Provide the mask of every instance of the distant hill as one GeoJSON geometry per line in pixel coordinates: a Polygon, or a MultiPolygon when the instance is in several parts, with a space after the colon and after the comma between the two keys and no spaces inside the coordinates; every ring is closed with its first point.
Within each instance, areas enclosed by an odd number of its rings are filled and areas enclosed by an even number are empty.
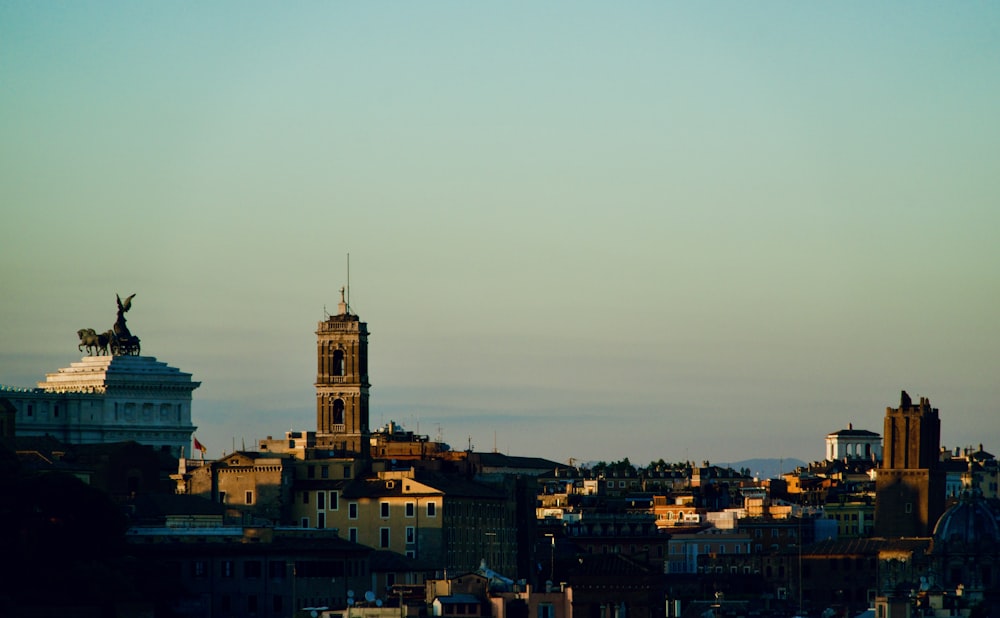
{"type": "Polygon", "coordinates": [[[778,459],[757,458],[728,463],[717,463],[721,467],[728,467],[738,470],[744,468],[748,468],[753,476],[763,479],[778,478],[781,474],[789,472],[800,466],[807,466],[806,462],[794,458],[778,459]]]}

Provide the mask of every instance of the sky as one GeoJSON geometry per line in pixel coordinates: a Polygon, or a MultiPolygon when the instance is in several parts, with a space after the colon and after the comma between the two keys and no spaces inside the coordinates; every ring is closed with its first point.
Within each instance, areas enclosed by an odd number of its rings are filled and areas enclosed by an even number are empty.
{"type": "Polygon", "coordinates": [[[126,318],[144,353],[194,375],[194,433],[213,457],[270,435],[315,428],[315,329],[350,278],[350,304],[370,329],[371,425],[393,421],[458,448],[577,461],[734,461],[755,457],[823,459],[825,434],[848,426],[881,432],[886,407],[899,405],[901,389],[939,408],[945,447],[979,445],[1000,454],[1000,5],[993,3],[364,2],[2,2],[0,11],[0,383],[27,388],[78,359],[76,330],[112,327],[116,295],[137,294],[126,318]]]}

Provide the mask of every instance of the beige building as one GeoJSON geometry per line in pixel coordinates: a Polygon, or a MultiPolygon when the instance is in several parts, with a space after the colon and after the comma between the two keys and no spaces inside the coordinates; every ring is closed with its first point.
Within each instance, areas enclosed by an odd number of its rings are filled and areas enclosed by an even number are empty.
{"type": "Polygon", "coordinates": [[[484,559],[501,571],[515,572],[517,556],[515,505],[504,492],[461,478],[429,473],[418,475],[414,470],[383,472],[361,479],[331,481],[326,487],[296,492],[294,514],[303,524],[318,525],[337,529],[341,537],[373,548],[393,551],[440,570],[452,572],[474,569],[484,559]]]}
{"type": "Polygon", "coordinates": [[[175,483],[177,493],[200,496],[222,504],[226,507],[226,518],[229,522],[245,524],[282,524],[288,519],[291,503],[294,463],[290,457],[263,453],[238,451],[218,460],[206,460],[183,459],[179,461],[177,474],[170,476],[175,483]]]}

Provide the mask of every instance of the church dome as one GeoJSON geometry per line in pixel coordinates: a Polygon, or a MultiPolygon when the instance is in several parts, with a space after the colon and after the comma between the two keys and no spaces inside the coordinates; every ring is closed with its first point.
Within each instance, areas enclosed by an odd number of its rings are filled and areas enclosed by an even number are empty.
{"type": "Polygon", "coordinates": [[[966,492],[957,503],[944,512],[937,522],[933,534],[935,552],[966,548],[970,550],[975,548],[981,550],[988,546],[994,546],[1000,539],[1000,526],[998,526],[997,519],[980,492],[966,492]]]}

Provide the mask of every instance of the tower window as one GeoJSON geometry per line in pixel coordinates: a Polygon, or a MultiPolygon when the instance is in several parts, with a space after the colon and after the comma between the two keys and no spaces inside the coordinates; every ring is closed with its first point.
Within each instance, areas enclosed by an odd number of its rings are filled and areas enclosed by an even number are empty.
{"type": "Polygon", "coordinates": [[[345,405],[343,400],[338,398],[333,403],[333,425],[344,425],[344,409],[345,405]]]}
{"type": "Polygon", "coordinates": [[[345,376],[345,365],[344,352],[341,350],[335,350],[333,357],[333,376],[345,376]]]}

